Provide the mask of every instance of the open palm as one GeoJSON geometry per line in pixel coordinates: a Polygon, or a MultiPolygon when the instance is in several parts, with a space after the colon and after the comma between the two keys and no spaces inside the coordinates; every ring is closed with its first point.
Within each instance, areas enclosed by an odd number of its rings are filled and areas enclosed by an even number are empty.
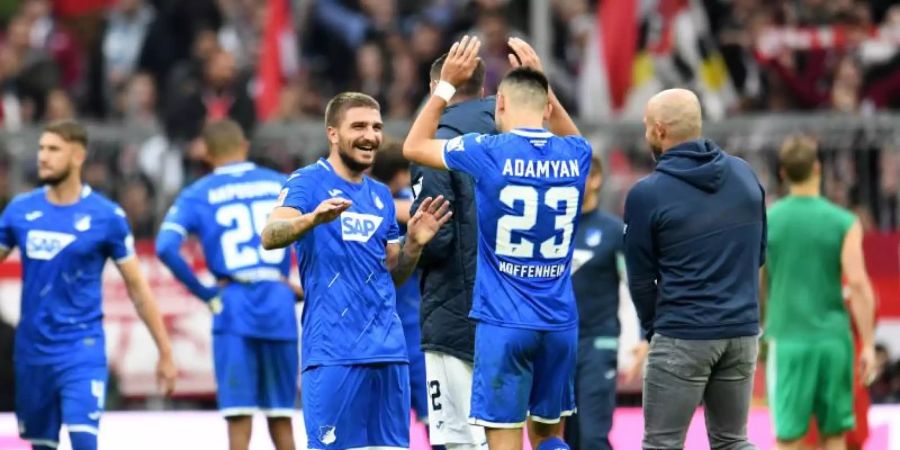
{"type": "Polygon", "coordinates": [[[452,215],[452,211],[450,211],[450,203],[445,200],[443,196],[439,196],[435,198],[428,197],[422,202],[416,212],[407,223],[407,238],[419,245],[425,245],[434,237],[439,229],[449,220],[452,215]]]}

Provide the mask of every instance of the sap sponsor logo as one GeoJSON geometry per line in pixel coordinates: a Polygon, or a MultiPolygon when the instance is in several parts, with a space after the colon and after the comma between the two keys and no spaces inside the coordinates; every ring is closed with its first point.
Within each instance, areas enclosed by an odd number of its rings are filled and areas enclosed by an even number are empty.
{"type": "Polygon", "coordinates": [[[75,241],[76,237],[71,234],[48,231],[36,230],[30,230],[26,237],[26,254],[29,258],[39,260],[51,260],[70,244],[75,241]]]}
{"type": "Polygon", "coordinates": [[[461,151],[465,150],[464,145],[463,138],[462,136],[458,136],[449,140],[446,144],[446,152],[461,151]]]}
{"type": "Polygon", "coordinates": [[[383,217],[374,215],[349,212],[345,212],[341,214],[341,226],[342,238],[346,241],[367,242],[373,235],[383,221],[383,217]]]}

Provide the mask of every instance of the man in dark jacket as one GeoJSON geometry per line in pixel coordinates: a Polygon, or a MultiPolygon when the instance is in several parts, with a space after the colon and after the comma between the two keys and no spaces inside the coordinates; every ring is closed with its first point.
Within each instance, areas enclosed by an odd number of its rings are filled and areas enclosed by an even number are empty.
{"type": "Polygon", "coordinates": [[[701,112],[698,98],[688,90],[676,89],[661,92],[649,101],[645,114],[646,136],[658,163],[655,171],[637,183],[628,194],[625,209],[625,250],[630,290],[643,328],[651,340],[643,392],[645,427],[643,449],[681,449],[695,408],[703,401],[711,447],[718,449],[753,449],[746,433],[759,332],[758,271],[765,258],[766,230],[764,192],[748,163],[723,152],[712,142],[701,138],[701,112]]]}
{"type": "MultiPolygon", "coordinates": [[[[454,215],[426,247],[420,260],[422,305],[421,310],[422,346],[425,356],[430,402],[428,411],[431,445],[447,445],[448,450],[476,449],[486,442],[483,428],[468,425],[472,380],[475,326],[468,316],[471,309],[477,258],[477,228],[473,178],[461,172],[437,170],[412,163],[412,183],[415,200],[410,211],[415,211],[422,199],[442,195],[452,206],[454,215]]],[[[483,98],[484,65],[480,62],[470,81],[458,89],[450,105],[443,114],[436,135],[437,139],[448,139],[468,133],[495,133],[494,112],[495,98],[483,98]]],[[[430,72],[432,90],[437,84],[446,54],[434,61],[430,72]]]]}

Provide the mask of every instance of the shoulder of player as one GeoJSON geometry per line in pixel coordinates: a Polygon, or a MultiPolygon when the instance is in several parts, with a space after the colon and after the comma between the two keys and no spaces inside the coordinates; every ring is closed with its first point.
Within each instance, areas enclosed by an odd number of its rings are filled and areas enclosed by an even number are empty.
{"type": "Polygon", "coordinates": [[[43,187],[39,187],[30,191],[17,194],[10,201],[4,209],[7,210],[13,210],[20,207],[28,207],[29,204],[38,200],[45,194],[45,190],[43,187]]]}
{"type": "Polygon", "coordinates": [[[388,186],[380,181],[370,176],[366,176],[371,190],[375,191],[380,197],[389,199],[393,200],[393,196],[388,186]]]}
{"type": "Polygon", "coordinates": [[[90,208],[95,210],[99,214],[106,217],[117,217],[127,218],[125,211],[119,204],[105,196],[105,195],[96,191],[91,191],[86,197],[86,199],[90,208]]]}
{"type": "Polygon", "coordinates": [[[322,174],[331,170],[320,161],[303,167],[296,170],[289,175],[287,177],[284,182],[286,186],[290,186],[313,181],[317,181],[322,174]]]}

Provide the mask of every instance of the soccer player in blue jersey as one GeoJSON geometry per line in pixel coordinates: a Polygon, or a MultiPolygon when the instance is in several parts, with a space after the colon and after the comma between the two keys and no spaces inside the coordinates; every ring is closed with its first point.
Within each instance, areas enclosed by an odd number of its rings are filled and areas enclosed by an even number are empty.
{"type": "Polygon", "coordinates": [[[15,246],[20,248],[23,271],[21,318],[16,333],[14,356],[16,390],[16,412],[20,436],[31,443],[34,449],[47,450],[57,448],[61,426],[66,424],[73,450],[96,450],[99,420],[104,407],[107,377],[101,286],[103,269],[107,259],[113,259],[125,281],[128,292],[141,319],[149,329],[159,352],[156,377],[167,395],[173,392],[176,372],[169,340],[160,313],[134,253],[133,240],[127,218],[120,207],[82,183],[81,169],[87,156],[88,136],[82,125],[71,121],[48,124],[40,137],[38,155],[38,175],[45,186],[15,197],[0,216],[0,260],[5,259],[15,246]]]}
{"type": "Polygon", "coordinates": [[[466,37],[452,46],[441,72],[441,81],[415,121],[404,145],[404,154],[409,160],[432,167],[463,171],[475,177],[479,234],[477,275],[471,317],[477,320],[471,415],[472,422],[486,428],[489,447],[493,450],[522,449],[521,429],[530,413],[529,433],[532,445],[540,450],[568,448],[558,436],[561,418],[574,412],[574,377],[576,361],[578,315],[570,275],[576,222],[591,161],[591,148],[550,90],[534,50],[518,38],[508,41],[515,54],[509,60],[516,68],[504,77],[497,92],[495,118],[501,135],[468,134],[449,140],[433,139],[441,113],[456,90],[475,70],[480,41],[466,37]],[[543,128],[546,119],[556,135],[543,128]]]}
{"type": "Polygon", "coordinates": [[[186,188],[175,201],[161,226],[156,243],[158,256],[194,295],[208,303],[213,313],[213,349],[219,408],[227,420],[230,450],[244,450],[249,447],[253,413],[260,410],[267,418],[270,435],[277,450],[294,450],[291,418],[297,396],[298,356],[295,290],[286,282],[290,267],[290,253],[283,249],[269,251],[262,248],[259,235],[276,203],[285,176],[247,162],[248,144],[239,125],[232,120],[212,122],[203,129],[202,136],[214,171],[186,188]],[[184,239],[192,233],[200,238],[208,268],[218,282],[214,285],[205,285],[199,281],[179,252],[184,239]]]}
{"type": "Polygon", "coordinates": [[[358,93],[342,93],[333,98],[326,108],[326,129],[330,150],[329,157],[294,172],[285,183],[280,204],[272,213],[262,234],[263,244],[267,249],[280,248],[296,243],[305,302],[302,318],[302,369],[301,382],[304,417],[309,449],[346,449],[363,447],[408,448],[410,398],[406,346],[401,322],[396,312],[395,285],[402,285],[414,270],[423,247],[450,217],[449,204],[441,197],[425,201],[407,223],[407,235],[401,244],[393,199],[387,187],[365,175],[382,141],[382,122],[379,105],[372,97],[358,93]]]}

